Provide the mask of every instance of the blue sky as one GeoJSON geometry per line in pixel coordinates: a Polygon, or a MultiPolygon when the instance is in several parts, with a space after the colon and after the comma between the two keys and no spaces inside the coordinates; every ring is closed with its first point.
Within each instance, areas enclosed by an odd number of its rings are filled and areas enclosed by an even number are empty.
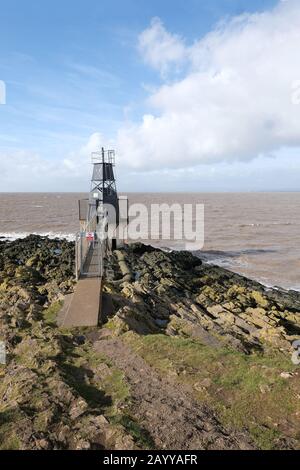
{"type": "MultiPolygon", "coordinates": [[[[236,28],[245,30],[255,23],[257,30],[248,32],[260,38],[264,27],[268,28],[275,14],[271,13],[269,20],[255,18],[264,12],[271,12],[278,2],[271,0],[171,0],[75,1],[59,0],[11,0],[0,2],[0,79],[6,83],[6,105],[0,105],[0,191],[13,190],[16,183],[18,190],[79,191],[88,189],[89,153],[102,144],[114,145],[118,150],[119,160],[118,176],[120,190],[182,190],[203,191],[227,190],[299,190],[298,128],[293,134],[278,138],[280,132],[276,131],[273,145],[269,135],[261,135],[258,129],[249,128],[249,132],[257,132],[254,145],[244,142],[220,149],[210,141],[203,149],[203,139],[192,123],[206,120],[202,110],[190,116],[188,108],[173,106],[187,96],[186,103],[194,98],[206,109],[205,99],[208,83],[202,80],[216,67],[216,63],[206,65],[212,58],[203,60],[204,40],[213,33],[214,42],[208,46],[212,57],[228,56],[235,76],[244,74],[244,67],[235,63],[236,51],[232,51],[232,36],[239,34],[231,20],[248,12],[247,20],[236,28]],[[178,132],[170,121],[178,122],[189,127],[179,142],[169,143],[178,132]],[[226,50],[221,43],[219,22],[224,24],[226,50]],[[188,82],[192,88],[186,96],[181,92],[188,82]],[[164,136],[158,135],[163,123],[164,136]],[[180,158],[187,148],[186,158],[180,158]],[[192,141],[195,147],[188,150],[192,141]],[[145,121],[145,115],[152,118],[145,121]]],[[[229,130],[217,132],[214,118],[208,127],[201,126],[215,143],[232,138],[229,130]]],[[[230,101],[237,93],[227,88],[228,100],[221,110],[222,94],[217,104],[220,109],[217,120],[225,110],[231,116],[230,101]]],[[[272,121],[272,128],[282,119],[275,108],[274,124],[270,116],[266,117],[263,125],[272,121]]],[[[245,42],[245,53],[252,57],[251,44],[245,42]]],[[[300,78],[295,70],[291,71],[290,82],[300,78]]],[[[225,68],[218,57],[217,61],[221,76],[225,68]]],[[[261,109],[254,112],[251,108],[251,117],[263,115],[261,109]]],[[[259,81],[256,99],[260,99],[259,81]]],[[[232,105],[232,113],[236,113],[236,105],[232,105]]],[[[249,113],[244,122],[250,122],[249,113]]],[[[270,57],[266,49],[266,60],[270,57]]]]}

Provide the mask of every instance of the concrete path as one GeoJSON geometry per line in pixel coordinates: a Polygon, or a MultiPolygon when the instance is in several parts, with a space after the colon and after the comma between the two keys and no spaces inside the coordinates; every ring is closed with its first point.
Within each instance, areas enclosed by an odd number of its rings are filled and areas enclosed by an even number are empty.
{"type": "Polygon", "coordinates": [[[73,295],[68,305],[66,306],[64,318],[62,319],[61,326],[67,328],[85,326],[97,326],[98,324],[101,304],[102,282],[102,278],[85,278],[79,280],[77,284],[73,295]]]}

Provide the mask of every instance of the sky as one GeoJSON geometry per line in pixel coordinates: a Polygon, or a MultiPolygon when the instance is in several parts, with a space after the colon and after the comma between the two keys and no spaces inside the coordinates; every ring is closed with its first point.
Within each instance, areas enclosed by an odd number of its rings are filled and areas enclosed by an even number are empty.
{"type": "Polygon", "coordinates": [[[287,191],[300,190],[300,76],[299,46],[300,40],[300,0],[136,0],[9,0],[0,0],[0,119],[0,191],[88,191],[91,171],[90,154],[103,146],[116,149],[117,155],[117,188],[122,191],[287,191]]]}

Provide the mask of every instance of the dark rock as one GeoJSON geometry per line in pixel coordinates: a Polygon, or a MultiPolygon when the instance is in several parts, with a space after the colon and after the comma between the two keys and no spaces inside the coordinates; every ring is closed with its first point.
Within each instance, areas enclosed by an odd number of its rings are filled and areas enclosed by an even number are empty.
{"type": "Polygon", "coordinates": [[[85,344],[86,340],[85,336],[81,335],[79,336],[75,336],[73,339],[74,343],[78,345],[82,345],[85,344]]]}
{"type": "Polygon", "coordinates": [[[122,306],[115,316],[118,323],[118,331],[123,332],[127,323],[127,328],[146,333],[157,328],[171,334],[181,334],[173,325],[175,317],[186,323],[186,327],[181,324],[182,335],[191,334],[191,323],[203,329],[212,337],[212,344],[216,336],[223,337],[226,343],[237,349],[247,352],[276,348],[290,354],[291,344],[300,332],[300,294],[293,292],[283,292],[267,289],[258,283],[219,267],[204,265],[200,259],[188,252],[168,252],[135,244],[124,248],[123,253],[130,271],[139,275],[120,287],[113,285],[113,291],[118,292],[129,301],[127,310],[122,306]],[[124,323],[120,328],[120,321],[124,323]]]}

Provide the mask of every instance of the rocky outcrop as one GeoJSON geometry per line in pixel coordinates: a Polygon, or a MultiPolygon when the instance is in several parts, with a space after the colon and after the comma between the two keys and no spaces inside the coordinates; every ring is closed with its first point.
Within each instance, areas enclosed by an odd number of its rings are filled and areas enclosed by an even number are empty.
{"type": "Polygon", "coordinates": [[[258,283],[218,267],[208,266],[188,252],[164,252],[142,244],[129,245],[106,259],[105,297],[106,305],[100,328],[65,331],[56,326],[56,317],[66,295],[72,293],[74,284],[74,245],[66,241],[32,236],[13,242],[0,242],[0,340],[5,341],[8,362],[0,367],[0,449],[123,449],[160,447],[162,436],[159,426],[178,431],[166,439],[170,446],[191,447],[185,440],[192,433],[194,437],[193,446],[201,448],[296,448],[299,415],[299,373],[289,367],[293,341],[300,338],[300,293],[267,289],[258,283]],[[249,412],[241,405],[257,393],[257,410],[249,412]],[[276,406],[277,397],[288,405],[283,413],[276,406]],[[154,400],[147,413],[147,404],[150,399],[154,400]],[[189,423],[189,409],[195,414],[189,423]],[[263,397],[266,412],[260,408],[263,397]],[[160,398],[159,393],[167,393],[166,399],[160,398]],[[228,411],[234,409],[233,418],[228,411]],[[171,411],[176,402],[176,412],[171,411]],[[141,386],[149,381],[149,387],[141,386]]]}
{"type": "MultiPolygon", "coordinates": [[[[233,437],[237,431],[242,433],[238,439],[241,446],[246,444],[263,449],[299,449],[300,407],[299,397],[300,381],[299,366],[292,364],[293,342],[300,339],[300,293],[267,288],[260,284],[221,268],[206,265],[198,258],[187,252],[165,252],[138,244],[129,246],[122,252],[132,278],[130,282],[110,282],[121,277],[116,260],[113,255],[107,264],[115,268],[106,275],[105,293],[111,300],[111,308],[104,321],[113,336],[130,346],[149,366],[159,373],[161,383],[157,386],[162,390],[169,389],[163,383],[167,377],[173,382],[173,389],[179,390],[183,383],[198,402],[199,410],[204,404],[209,407],[210,418],[216,414],[222,425],[229,426],[228,434],[233,437]]],[[[132,396],[139,395],[136,401],[135,414],[141,416],[143,396],[135,368],[129,358],[120,357],[108,340],[101,343],[98,350],[103,350],[118,364],[125,363],[124,372],[133,389],[132,396]]],[[[160,428],[159,416],[164,416],[165,427],[177,431],[175,422],[168,418],[170,411],[166,409],[167,397],[162,406],[157,398],[150,419],[140,416],[148,430],[160,428]]],[[[184,448],[181,438],[184,434],[179,431],[175,436],[171,436],[184,448]]],[[[218,438],[212,438],[211,448],[217,448],[218,438]]],[[[181,420],[180,411],[174,408],[174,413],[181,420]]],[[[176,396],[171,396],[171,403],[176,402],[176,396]]],[[[211,432],[216,435],[216,428],[212,427],[211,432]]],[[[191,419],[190,432],[194,435],[191,419]]],[[[202,436],[197,448],[201,448],[202,436]]],[[[157,435],[157,446],[161,445],[157,435]]]]}
{"type": "Polygon", "coordinates": [[[123,382],[122,375],[102,358],[95,357],[91,354],[90,347],[82,333],[75,331],[62,331],[55,327],[55,318],[64,296],[72,291],[74,283],[73,274],[74,245],[65,241],[47,239],[35,236],[31,236],[26,239],[0,245],[0,340],[5,341],[7,356],[7,364],[0,366],[0,449],[72,449],[135,448],[136,444],[123,426],[109,422],[108,416],[117,405],[120,395],[126,397],[127,389],[123,382]]]}
{"type": "MultiPolygon", "coordinates": [[[[256,350],[265,351],[272,349],[284,351],[288,354],[292,351],[292,343],[300,337],[300,293],[267,289],[260,284],[221,268],[203,264],[200,259],[187,252],[165,252],[137,244],[128,247],[124,252],[124,258],[132,274],[132,282],[122,281],[117,289],[113,279],[107,283],[107,292],[114,292],[119,295],[120,307],[113,320],[121,327],[135,330],[140,333],[163,332],[169,335],[189,335],[199,338],[209,344],[228,345],[246,353],[256,350]]],[[[119,275],[115,270],[115,276],[119,275]]]]}

